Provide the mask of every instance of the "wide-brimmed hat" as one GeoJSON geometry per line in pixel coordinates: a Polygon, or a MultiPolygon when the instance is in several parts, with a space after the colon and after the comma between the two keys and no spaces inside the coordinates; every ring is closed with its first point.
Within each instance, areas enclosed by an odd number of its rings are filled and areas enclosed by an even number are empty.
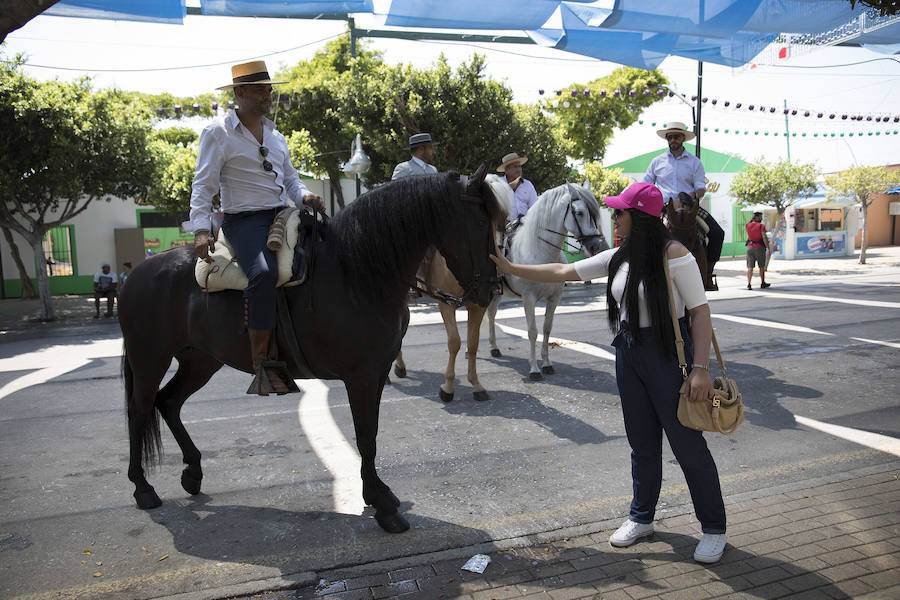
{"type": "Polygon", "coordinates": [[[522,165],[527,162],[528,158],[524,156],[520,157],[517,153],[513,152],[503,156],[501,163],[497,168],[497,172],[504,172],[506,167],[511,164],[516,163],[522,165]]]}
{"type": "Polygon", "coordinates": [[[666,129],[657,130],[656,134],[665,139],[667,134],[672,133],[682,133],[684,136],[684,141],[688,141],[695,138],[695,134],[689,130],[687,128],[685,124],[681,122],[670,122],[666,124],[666,129]]]}
{"type": "Polygon", "coordinates": [[[632,184],[617,196],[611,196],[604,199],[607,206],[614,209],[636,209],[656,217],[661,215],[663,207],[663,200],[661,191],[653,183],[641,182],[632,184]]]}
{"type": "Polygon", "coordinates": [[[232,79],[232,83],[227,85],[215,88],[219,90],[232,89],[236,87],[244,85],[265,84],[273,85],[288,83],[285,81],[275,81],[270,78],[266,65],[264,61],[252,61],[231,66],[232,79]]]}
{"type": "Polygon", "coordinates": [[[418,133],[413,135],[409,137],[409,144],[408,149],[412,149],[423,145],[430,144],[434,145],[435,143],[432,139],[431,134],[426,132],[424,133],[418,133]]]}

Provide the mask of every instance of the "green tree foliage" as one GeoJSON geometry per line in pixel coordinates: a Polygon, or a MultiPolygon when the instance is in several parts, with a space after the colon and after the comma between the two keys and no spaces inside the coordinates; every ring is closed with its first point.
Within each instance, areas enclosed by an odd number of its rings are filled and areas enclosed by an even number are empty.
{"type": "MultiPolygon", "coordinates": [[[[55,81],[40,83],[24,75],[20,69],[22,58],[10,63],[0,63],[0,224],[21,236],[30,244],[40,264],[45,262],[42,240],[49,229],[66,222],[82,212],[96,199],[136,197],[143,194],[151,180],[154,167],[148,147],[150,139],[150,114],[142,103],[133,102],[129,95],[116,90],[92,91],[87,80],[71,83],[55,81]]],[[[38,288],[42,303],[41,318],[53,319],[48,277],[45,269],[38,269],[38,288]]]]}
{"type": "Polygon", "coordinates": [[[171,127],[169,128],[155,130],[153,134],[155,138],[163,141],[169,144],[174,145],[180,144],[185,147],[199,140],[199,135],[193,129],[180,127],[171,127]]]}
{"type": "Polygon", "coordinates": [[[593,161],[584,165],[584,176],[590,181],[592,193],[601,203],[605,205],[604,198],[610,196],[615,196],[621,193],[630,183],[629,177],[624,176],[621,168],[604,168],[600,162],[593,161]]]}
{"type": "Polygon", "coordinates": [[[780,218],[788,207],[792,206],[797,199],[809,197],[816,191],[820,170],[813,164],[793,164],[786,160],[775,163],[770,163],[761,158],[747,166],[746,170],[739,173],[732,179],[730,191],[740,204],[747,206],[759,204],[775,207],[780,218]]]}
{"type": "Polygon", "coordinates": [[[620,67],[605,77],[594,80],[587,84],[574,84],[567,87],[570,91],[544,101],[544,108],[554,116],[568,143],[566,150],[569,155],[587,162],[602,159],[615,130],[627,128],[637,120],[642,110],[662,99],[656,94],[660,86],[669,83],[659,71],[650,71],[629,67],[620,67]],[[615,97],[616,90],[620,96],[615,97]]]}
{"type": "MultiPolygon", "coordinates": [[[[156,208],[169,214],[180,214],[189,210],[192,183],[197,160],[197,142],[192,142],[186,145],[179,143],[169,143],[164,135],[158,135],[162,132],[157,132],[157,138],[152,141],[149,148],[154,164],[154,173],[146,200],[156,208]]],[[[213,201],[214,210],[218,208],[218,194],[213,201]]]]}
{"type": "Polygon", "coordinates": [[[560,183],[566,178],[565,153],[549,119],[535,107],[515,107],[511,92],[505,85],[484,77],[484,58],[476,55],[468,62],[453,70],[442,56],[431,69],[419,70],[407,65],[393,67],[385,64],[379,53],[367,51],[361,43],[355,60],[349,56],[349,36],[343,36],[330,43],[309,61],[302,62],[279,75],[290,81],[285,91],[296,100],[279,115],[279,128],[285,132],[306,130],[316,152],[309,165],[315,173],[326,173],[333,181],[340,177],[340,165],[348,159],[351,142],[357,133],[362,133],[363,147],[373,165],[364,178],[366,185],[372,186],[389,180],[395,164],[409,159],[408,138],[412,133],[428,131],[438,143],[435,166],[440,170],[474,171],[482,161],[496,167],[504,154],[513,151],[529,156],[526,174],[539,191],[560,183]]]}
{"type": "Polygon", "coordinates": [[[859,264],[865,264],[866,260],[867,238],[867,210],[873,201],[876,194],[883,193],[900,182],[900,172],[881,166],[877,167],[854,167],[825,177],[825,183],[833,189],[828,194],[829,199],[837,195],[854,198],[861,203],[862,211],[862,220],[861,227],[862,231],[859,264]]]}

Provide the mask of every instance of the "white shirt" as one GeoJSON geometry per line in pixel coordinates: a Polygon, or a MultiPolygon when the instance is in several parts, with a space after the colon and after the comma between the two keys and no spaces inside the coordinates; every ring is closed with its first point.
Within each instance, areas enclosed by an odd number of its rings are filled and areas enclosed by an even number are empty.
{"type": "Polygon", "coordinates": [[[213,195],[221,192],[221,205],[225,213],[236,213],[286,207],[288,197],[299,208],[303,208],[302,199],[310,193],[291,164],[289,151],[284,136],[276,130],[271,120],[263,118],[263,144],[259,143],[250,131],[242,125],[234,110],[227,117],[207,126],[200,135],[197,165],[192,186],[190,220],[181,224],[185,231],[210,230],[210,216],[213,195]],[[261,145],[268,149],[267,159],[274,167],[268,173],[263,167],[264,158],[260,153],[261,145]]]}
{"type": "Polygon", "coordinates": [[[686,150],[677,158],[669,151],[654,158],[651,162],[642,181],[655,184],[662,193],[664,202],[668,202],[669,198],[676,198],[681,191],[690,194],[697,190],[706,188],[705,177],[705,170],[700,160],[695,155],[689,154],[686,150]]]}
{"type": "MultiPolygon", "coordinates": [[[[670,272],[673,283],[673,293],[677,315],[682,315],[685,308],[689,310],[708,302],[699,268],[691,253],[681,257],[668,259],[670,272]]],[[[580,279],[585,281],[606,276],[611,258],[621,248],[613,248],[574,263],[574,267],[580,279]]],[[[629,264],[625,262],[619,267],[611,284],[612,295],[620,307],[620,320],[627,320],[626,310],[622,303],[625,292],[629,264]]],[[[651,321],[647,305],[644,287],[642,283],[638,288],[639,304],[639,328],[651,327],[651,321]]]]}
{"type": "MultiPolygon", "coordinates": [[[[538,200],[538,196],[536,190],[531,182],[523,177],[519,186],[514,191],[514,198],[508,220],[512,221],[521,215],[525,215],[530,208],[538,200]]],[[[503,180],[508,182],[505,175],[503,180]]]]}

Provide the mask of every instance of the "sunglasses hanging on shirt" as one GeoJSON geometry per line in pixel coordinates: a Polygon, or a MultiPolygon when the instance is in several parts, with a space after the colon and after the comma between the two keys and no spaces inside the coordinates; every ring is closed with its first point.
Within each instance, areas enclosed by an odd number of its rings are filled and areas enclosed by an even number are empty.
{"type": "Polygon", "coordinates": [[[272,172],[273,166],[271,162],[266,159],[269,152],[268,148],[260,144],[259,148],[259,152],[263,159],[262,165],[264,170],[267,172],[272,172]]]}

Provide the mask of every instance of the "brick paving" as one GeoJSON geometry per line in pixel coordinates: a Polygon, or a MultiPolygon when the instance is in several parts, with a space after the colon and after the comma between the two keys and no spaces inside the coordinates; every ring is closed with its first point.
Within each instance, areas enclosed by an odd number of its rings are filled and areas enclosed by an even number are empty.
{"type": "Polygon", "coordinates": [[[541,534],[542,543],[517,540],[357,566],[318,573],[318,586],[256,594],[251,598],[266,600],[377,600],[388,598],[403,600],[570,600],[575,599],[644,600],[758,599],[762,598],[895,600],[900,597],[900,460],[851,474],[840,481],[817,481],[798,489],[776,489],[726,498],[729,521],[729,544],[720,563],[706,566],[692,561],[693,549],[700,535],[699,525],[690,512],[658,520],[654,536],[629,548],[613,549],[607,542],[618,520],[583,526],[580,533],[541,534]],[[482,575],[459,569],[474,553],[487,553],[492,560],[482,575]]]}

